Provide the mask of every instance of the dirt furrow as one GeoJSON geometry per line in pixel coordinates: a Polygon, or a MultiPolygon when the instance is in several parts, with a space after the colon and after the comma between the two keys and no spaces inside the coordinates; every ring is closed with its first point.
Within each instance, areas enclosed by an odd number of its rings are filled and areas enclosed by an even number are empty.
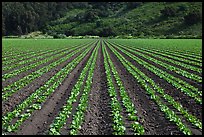
{"type": "Polygon", "coordinates": [[[19,92],[14,93],[7,101],[3,102],[2,103],[2,112],[3,116],[6,112],[12,111],[13,108],[18,104],[24,100],[31,94],[41,86],[48,80],[53,76],[60,70],[65,66],[66,66],[66,64],[70,62],[80,54],[81,52],[71,57],[71,58],[57,66],[58,67],[53,68],[48,72],[43,74],[38,78],[34,80],[28,85],[19,90],[17,91],[19,92]]]}
{"type": "Polygon", "coordinates": [[[129,119],[128,121],[128,114],[127,114],[125,106],[123,105],[122,98],[120,94],[120,90],[119,86],[118,86],[115,78],[111,68],[110,66],[110,62],[108,62],[111,72],[111,77],[113,82],[114,88],[115,86],[115,91],[117,96],[118,102],[119,102],[122,109],[121,114],[123,117],[124,127],[125,125],[126,129],[125,134],[128,135],[134,135],[134,132],[131,126],[131,122],[132,123],[129,119]]]}
{"type": "MultiPolygon", "coordinates": [[[[4,67],[11,66],[14,64],[17,64],[25,60],[27,60],[39,57],[40,56],[47,56],[43,58],[42,59],[45,59],[61,53],[67,50],[68,50],[70,49],[65,49],[61,51],[61,49],[57,49],[57,50],[50,51],[49,53],[41,53],[29,58],[24,59],[16,62],[11,63],[13,64],[7,65],[4,67]],[[53,54],[51,53],[56,51],[57,51],[59,51],[57,53],[53,54]]],[[[37,62],[39,62],[39,60],[42,60],[40,59],[39,59],[26,63],[24,63],[16,67],[6,70],[3,71],[2,74],[5,74],[10,72],[14,70],[17,70],[25,66],[29,66],[27,65],[33,64],[37,62]]]]}
{"type": "MultiPolygon", "coordinates": [[[[200,90],[202,90],[202,84],[197,82],[185,77],[180,74],[178,74],[165,68],[162,66],[160,66],[160,65],[153,62],[149,60],[148,59],[141,56],[133,52],[127,50],[123,48],[125,50],[136,56],[141,59],[152,65],[153,65],[158,68],[176,77],[184,81],[197,88],[200,90]]],[[[168,62],[164,62],[168,64],[170,63],[168,62]]],[[[156,58],[154,58],[158,60],[160,59],[156,58]]],[[[177,67],[179,68],[183,69],[181,67],[177,67]]]]}
{"type": "Polygon", "coordinates": [[[88,104],[89,104],[87,110],[85,114],[85,120],[83,124],[82,123],[82,127],[79,131],[79,135],[111,135],[113,131],[112,128],[111,108],[110,105],[110,98],[108,94],[107,87],[107,83],[105,71],[103,54],[102,53],[102,47],[100,46],[98,55],[97,60],[96,66],[94,71],[92,87],[90,93],[88,104]]]}
{"type": "MultiPolygon", "coordinates": [[[[12,83],[13,83],[18,80],[24,77],[33,72],[38,70],[39,69],[52,63],[60,59],[61,58],[68,56],[66,55],[72,52],[78,50],[76,49],[74,50],[72,50],[69,52],[60,56],[61,57],[54,58],[54,59],[42,64],[41,64],[38,66],[29,70],[19,73],[18,75],[5,80],[5,81],[2,82],[2,86],[5,87],[12,83]]],[[[25,64],[21,67],[24,67],[28,65],[25,64]]],[[[54,56],[61,53],[61,52],[60,53],[56,53],[56,54],[52,56],[54,56]]]]}
{"type": "Polygon", "coordinates": [[[73,87],[77,81],[78,76],[79,78],[80,73],[86,64],[93,50],[93,47],[89,52],[82,60],[72,72],[70,73],[69,74],[61,85],[61,86],[57,88],[53,94],[47,99],[42,109],[34,112],[32,116],[27,120],[25,121],[23,125],[17,133],[19,135],[43,135],[47,134],[48,128],[49,130],[49,126],[53,121],[54,119],[58,114],[62,107],[66,102],[66,101],[70,94],[70,92],[73,87]]]}
{"type": "Polygon", "coordinates": [[[114,77],[112,72],[111,76],[112,74],[112,78],[114,86],[116,90],[117,98],[119,102],[122,109],[121,114],[123,117],[124,126],[126,127],[125,135],[134,135],[134,132],[131,126],[132,121],[128,120],[128,112],[127,114],[126,109],[124,105],[123,106],[122,97],[120,95],[120,89],[116,82],[115,78],[114,77]]]}
{"type": "MultiPolygon", "coordinates": [[[[135,66],[139,69],[158,84],[159,84],[160,87],[164,89],[165,93],[166,93],[172,96],[175,100],[176,101],[180,102],[182,105],[183,106],[188,109],[189,113],[190,112],[198,118],[202,120],[202,114],[201,109],[202,111],[202,105],[197,104],[194,100],[194,99],[186,95],[182,92],[177,89],[172,85],[170,84],[165,80],[158,77],[158,76],[151,72],[147,69],[142,66],[125,54],[119,50],[115,48],[120,53],[135,66]]],[[[135,55],[137,56],[136,53],[135,55]]]]}
{"type": "MultiPolygon", "coordinates": [[[[182,63],[189,64],[187,65],[192,65],[194,64],[185,61],[179,60],[182,59],[183,59],[191,61],[198,63],[202,63],[199,61],[197,61],[193,59],[188,58],[184,58],[189,56],[183,55],[181,54],[183,53],[178,53],[180,54],[177,56],[178,55],[174,55],[170,54],[167,50],[166,52],[160,52],[162,53],[167,55],[167,56],[161,55],[162,56],[166,58],[181,62],[182,63]],[[177,57],[179,58],[177,59],[169,57],[168,56],[168,55],[171,56],[177,57]],[[183,57],[179,56],[180,55],[184,56],[186,57],[183,57]]],[[[198,65],[194,65],[195,67],[202,68],[202,67],[198,65]]],[[[145,49],[147,48],[143,49],[146,51],[151,49],[145,49]]]]}
{"type": "MultiPolygon", "coordinates": [[[[73,106],[72,109],[71,113],[68,118],[65,125],[60,129],[60,134],[63,135],[68,135],[71,129],[70,128],[71,123],[73,119],[74,115],[77,111],[77,108],[80,102],[80,99],[83,93],[84,88],[85,84],[85,82],[87,79],[89,71],[91,64],[88,68],[88,70],[87,70],[85,78],[83,79],[83,83],[79,93],[77,97],[76,102],[75,102],[71,105],[73,106]]],[[[96,48],[96,45],[98,44],[96,44],[94,48],[96,48]]],[[[93,54],[93,49],[92,52],[93,54]]],[[[92,60],[93,62],[93,57],[92,60]]]]}
{"type": "MultiPolygon", "coordinates": [[[[188,72],[191,73],[198,75],[198,76],[202,76],[202,74],[198,72],[191,70],[177,64],[174,64],[170,62],[164,60],[158,57],[155,57],[152,55],[151,54],[159,55],[154,53],[153,53],[150,51],[148,51],[148,54],[143,52],[141,51],[143,50],[139,51],[138,49],[131,48],[138,52],[140,52],[140,53],[151,57],[155,59],[166,63],[172,66],[179,68],[188,72]]],[[[159,56],[166,58],[167,58],[167,57],[160,55],[159,56]]],[[[170,60],[175,61],[173,59],[170,60]]],[[[192,64],[191,66],[193,66],[192,64]]]]}
{"type": "Polygon", "coordinates": [[[136,108],[139,119],[139,122],[144,126],[146,135],[169,135],[173,134],[177,135],[181,135],[182,133],[179,131],[178,130],[177,126],[166,119],[164,113],[162,113],[158,107],[155,102],[154,103],[146,93],[146,91],[142,88],[141,87],[135,79],[125,68],[122,64],[117,58],[112,51],[108,48],[107,49],[114,64],[124,85],[125,89],[127,89],[127,91],[136,108]]]}

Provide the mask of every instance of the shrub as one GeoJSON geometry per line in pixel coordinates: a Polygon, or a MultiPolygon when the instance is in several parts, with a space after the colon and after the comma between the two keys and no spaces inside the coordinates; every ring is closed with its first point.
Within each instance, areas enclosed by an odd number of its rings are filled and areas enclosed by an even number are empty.
{"type": "Polygon", "coordinates": [[[66,38],[66,35],[62,34],[54,34],[53,37],[55,39],[61,39],[66,38]]]}
{"type": "Polygon", "coordinates": [[[129,2],[128,1],[127,6],[126,8],[129,9],[133,9],[138,7],[143,4],[141,3],[143,2],[129,2]]]}
{"type": "Polygon", "coordinates": [[[188,15],[184,16],[184,20],[186,24],[191,25],[195,24],[201,21],[202,19],[202,15],[200,11],[192,11],[194,12],[190,12],[188,15]]]}
{"type": "Polygon", "coordinates": [[[161,10],[161,14],[166,17],[168,17],[175,16],[177,11],[176,8],[172,7],[168,6],[170,7],[165,7],[165,8],[161,10]]]}

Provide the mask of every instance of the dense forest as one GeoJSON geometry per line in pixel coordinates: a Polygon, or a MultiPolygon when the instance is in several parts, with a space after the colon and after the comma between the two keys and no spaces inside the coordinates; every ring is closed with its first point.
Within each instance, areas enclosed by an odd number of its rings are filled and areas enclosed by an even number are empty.
{"type": "Polygon", "coordinates": [[[68,36],[90,35],[103,36],[138,36],[142,37],[157,36],[183,36],[188,35],[200,37],[202,36],[202,2],[2,2],[2,36],[15,35],[24,35],[34,31],[41,31],[50,35],[57,35],[62,34],[68,36]]]}

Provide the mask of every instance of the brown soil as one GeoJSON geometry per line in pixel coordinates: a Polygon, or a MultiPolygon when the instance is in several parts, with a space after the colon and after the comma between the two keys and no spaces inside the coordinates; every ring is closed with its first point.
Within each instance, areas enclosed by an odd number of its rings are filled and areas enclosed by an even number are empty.
{"type": "MultiPolygon", "coordinates": [[[[197,104],[193,99],[180,92],[170,84],[166,82],[165,81],[165,80],[159,78],[159,77],[152,73],[132,59],[123,53],[121,51],[117,50],[118,51],[127,59],[135,66],[138,68],[149,77],[155,81],[155,83],[158,83],[160,87],[162,87],[166,93],[170,95],[177,101],[183,105],[183,107],[187,109],[190,114],[192,114],[198,118],[202,121],[202,105],[197,104]]],[[[190,129],[192,129],[193,133],[196,134],[201,134],[202,132],[203,131],[199,130],[194,126],[191,123],[187,122],[184,118],[183,123],[187,124],[190,129]]],[[[181,114],[176,111],[175,108],[169,106],[168,102],[167,105],[168,106],[177,113],[178,113],[181,118],[181,114]]],[[[156,66],[155,63],[154,65],[156,66]]]]}
{"type": "MultiPolygon", "coordinates": [[[[88,70],[86,73],[86,75],[84,79],[83,78],[83,83],[79,93],[77,97],[76,102],[75,102],[71,105],[73,106],[72,109],[71,113],[68,118],[66,122],[62,128],[60,130],[60,134],[63,135],[68,135],[71,129],[70,126],[75,113],[76,113],[78,105],[79,105],[79,102],[83,92],[85,84],[85,82],[87,79],[87,78],[89,71],[90,67],[89,65],[88,70]]],[[[96,43],[95,47],[96,49],[96,45],[97,45],[96,43]]],[[[93,57],[92,60],[93,62],[93,57]]],[[[92,51],[93,53],[93,50],[92,51]]]]}
{"type": "MultiPolygon", "coordinates": [[[[18,61],[20,60],[15,60],[17,61],[10,63],[12,64],[6,65],[4,66],[10,66],[17,63],[22,61],[27,60],[38,57],[39,56],[43,56],[47,54],[51,54],[45,57],[48,58],[55,55],[59,54],[67,50],[70,50],[69,54],[71,51],[72,53],[72,48],[77,47],[79,47],[76,49],[78,49],[84,45],[79,46],[81,45],[79,44],[80,45],[75,45],[74,47],[67,49],[64,48],[64,50],[60,49],[56,49],[46,53],[41,53],[41,52],[36,54],[36,55],[33,56],[34,55],[29,55],[32,57],[29,57],[25,59],[18,61]],[[53,54],[51,53],[54,52],[55,52],[58,51],[57,53],[53,54]]],[[[3,71],[2,69],[2,74],[5,74],[11,72],[11,71],[19,69],[23,67],[37,62],[38,61],[39,61],[38,59],[37,61],[33,61],[25,64],[23,64],[17,67],[7,70],[3,71]]],[[[45,59],[44,57],[43,59],[45,59]]]]}
{"type": "MultiPolygon", "coordinates": [[[[125,68],[113,52],[107,47],[108,53],[122,81],[125,88],[137,111],[138,121],[145,129],[145,135],[184,135],[178,128],[175,123],[171,122],[166,118],[164,113],[160,110],[158,106],[150,97],[147,93],[137,81],[125,68]]],[[[104,63],[104,58],[102,52],[102,45],[100,45],[96,62],[93,78],[91,90],[89,93],[88,103],[88,107],[85,113],[85,118],[78,133],[80,135],[113,135],[113,130],[112,126],[113,122],[111,114],[111,106],[110,104],[111,100],[109,96],[104,63]]],[[[97,44],[96,43],[93,47],[77,66],[69,73],[62,83],[47,99],[42,105],[42,109],[34,111],[30,117],[22,123],[18,131],[8,134],[13,135],[47,135],[48,133],[49,127],[62,109],[66,102],[74,85],[75,85],[81,73],[97,44]]],[[[183,107],[187,109],[189,113],[194,115],[202,121],[202,105],[197,104],[194,100],[178,90],[166,81],[160,78],[156,75],[114,47],[121,54],[135,66],[162,88],[170,95],[177,101],[183,105],[183,107]]],[[[15,93],[6,101],[2,102],[2,115],[4,115],[8,112],[13,110],[15,106],[19,104],[47,81],[55,74],[80,54],[80,52],[43,75],[36,79],[27,86],[24,87],[15,93]]],[[[126,135],[132,135],[133,132],[130,126],[130,122],[127,118],[127,113],[125,112],[125,108],[122,104],[122,100],[119,92],[119,88],[112,73],[113,83],[116,89],[118,99],[122,108],[123,119],[126,129],[126,135]]],[[[59,132],[63,135],[68,135],[70,130],[70,124],[75,113],[84,87],[82,87],[76,101],[73,105],[73,108],[71,113],[65,124],[59,132]]],[[[157,95],[161,97],[161,101],[171,108],[178,116],[182,118],[182,122],[190,128],[195,135],[201,135],[202,131],[197,129],[189,122],[176,110],[165,101],[162,98],[158,93],[157,95]]],[[[3,88],[4,87],[22,78],[28,74],[54,61],[43,64],[36,68],[23,73],[2,83],[3,88]]],[[[184,77],[179,76],[175,73],[169,72],[169,73],[186,81],[196,87],[196,84],[202,91],[202,85],[185,79],[184,77]]],[[[166,69],[134,53],[138,57],[159,68],[166,71],[166,69]]],[[[85,77],[83,86],[85,82],[87,77],[85,77]]]]}
{"type": "MultiPolygon", "coordinates": [[[[26,71],[24,71],[13,77],[9,78],[4,81],[2,81],[2,86],[4,87],[11,84],[12,83],[13,83],[18,80],[21,79],[26,76],[33,72],[38,70],[39,69],[52,63],[60,59],[61,58],[68,56],[66,55],[68,54],[74,51],[74,50],[69,51],[71,52],[65,53],[59,57],[55,58],[54,59],[42,64],[38,65],[38,66],[26,71]]],[[[27,66],[25,63],[21,68],[27,66]]],[[[56,55],[61,53],[62,52],[55,54],[56,55]]]]}
{"type": "MultiPolygon", "coordinates": [[[[198,118],[202,120],[202,105],[197,104],[194,99],[186,95],[180,91],[179,91],[172,85],[168,83],[163,79],[159,78],[158,76],[151,72],[147,69],[142,66],[125,54],[118,50],[120,53],[134,65],[138,68],[149,77],[155,81],[155,83],[157,83],[163,88],[166,93],[170,95],[177,101],[181,103],[183,107],[187,108],[189,112],[190,112],[198,118]]],[[[163,69],[158,65],[154,63],[153,63],[146,59],[141,57],[141,58],[142,59],[148,62],[159,68],[160,67],[161,69],[165,71],[164,67],[163,69]]],[[[136,54],[133,55],[137,55],[135,56],[140,57],[136,54]]],[[[199,86],[202,88],[202,85],[199,86]]],[[[172,73],[171,73],[172,75],[174,74],[172,73]]],[[[175,74],[174,76],[176,77],[175,74]]]]}
{"type": "Polygon", "coordinates": [[[21,127],[16,134],[19,135],[39,135],[46,134],[49,127],[49,126],[57,115],[60,110],[61,110],[62,106],[66,103],[66,99],[69,97],[71,89],[75,84],[77,81],[78,76],[79,78],[80,73],[86,64],[93,50],[93,47],[92,49],[82,60],[73,71],[69,73],[69,75],[65,79],[60,87],[57,88],[53,94],[51,94],[51,95],[43,105],[43,107],[41,110],[35,111],[29,119],[24,122],[23,126],[21,126],[21,127]]]}
{"type": "Polygon", "coordinates": [[[156,103],[151,100],[150,99],[146,92],[138,83],[135,79],[125,68],[117,58],[114,54],[113,51],[112,53],[108,47],[107,49],[113,62],[115,66],[124,85],[124,86],[133,102],[137,111],[138,111],[138,116],[140,120],[139,122],[145,127],[145,134],[148,135],[172,135],[170,134],[180,135],[182,134],[173,123],[170,122],[166,119],[164,114],[159,109],[156,103]]]}
{"type": "Polygon", "coordinates": [[[103,65],[104,60],[101,47],[100,46],[98,56],[95,69],[94,72],[93,78],[92,89],[91,88],[88,104],[89,104],[87,110],[85,114],[85,121],[82,125],[82,127],[80,131],[79,129],[79,134],[82,135],[111,135],[113,131],[112,126],[111,109],[109,103],[110,105],[110,98],[108,94],[107,87],[107,82],[106,77],[104,63],[103,65]]]}
{"type": "MultiPolygon", "coordinates": [[[[200,90],[202,90],[202,84],[192,80],[186,77],[182,76],[182,75],[169,70],[164,67],[157,64],[151,61],[146,58],[142,57],[139,55],[133,52],[129,51],[127,52],[131,52],[129,53],[133,54],[138,57],[152,65],[156,66],[157,68],[161,69],[166,72],[178,78],[179,78],[184,81],[197,88],[200,90]]],[[[168,62],[164,62],[166,63],[179,68],[184,70],[188,71],[187,69],[183,69],[183,67],[179,66],[177,66],[174,64],[168,62]]],[[[141,53],[145,55],[147,55],[158,60],[163,61],[161,60],[162,59],[156,58],[148,54],[140,52],[141,53]]],[[[194,72],[192,71],[191,71],[189,72],[194,72]]],[[[198,75],[201,76],[201,74],[198,75]]],[[[123,49],[125,50],[124,47],[123,49]]],[[[135,50],[137,51],[136,48],[135,50]]]]}
{"type": "MultiPolygon", "coordinates": [[[[17,64],[25,60],[27,60],[39,57],[40,56],[47,56],[43,58],[40,58],[43,59],[48,58],[61,53],[64,51],[68,50],[66,49],[65,49],[61,51],[60,50],[59,48],[58,50],[54,50],[48,53],[43,53],[37,54],[34,56],[18,61],[20,60],[15,61],[17,62],[12,62],[12,64],[6,65],[2,67],[12,66],[13,64],[17,64]],[[60,51],[55,54],[51,54],[56,51],[60,51]],[[48,55],[49,54],[51,55],[48,55]]],[[[37,59],[38,60],[34,60],[34,61],[22,64],[14,68],[3,71],[2,74],[5,74],[11,72],[11,71],[19,69],[25,66],[27,66],[34,63],[38,62],[40,59],[37,59]]]]}
{"type": "MultiPolygon", "coordinates": [[[[149,54],[143,52],[136,49],[134,49],[136,51],[141,53],[145,55],[147,55],[158,60],[166,63],[172,66],[174,66],[181,69],[186,71],[190,73],[193,73],[199,76],[202,76],[202,74],[196,71],[191,70],[179,65],[175,64],[172,63],[161,59],[162,58],[155,57],[149,54]]],[[[168,57],[154,53],[150,51],[148,51],[148,53],[152,53],[156,55],[158,55],[162,57],[169,58],[168,57]]],[[[174,59],[168,58],[172,60],[174,61],[174,59]]],[[[134,48],[130,48],[132,49],[134,48]]],[[[180,60],[179,62],[181,62],[180,60]]],[[[193,66],[192,64],[191,66],[193,66]]]]}
{"type": "MultiPolygon", "coordinates": [[[[4,102],[3,100],[2,104],[2,110],[3,110],[2,112],[3,116],[6,112],[11,111],[14,107],[25,99],[37,89],[41,86],[49,79],[53,76],[60,70],[65,66],[80,54],[81,52],[76,54],[66,61],[62,63],[56,67],[52,69],[48,72],[43,74],[43,75],[38,78],[37,78],[34,80],[28,85],[19,90],[11,96],[8,100],[4,102]]],[[[41,67],[47,66],[45,65],[41,67]]]]}

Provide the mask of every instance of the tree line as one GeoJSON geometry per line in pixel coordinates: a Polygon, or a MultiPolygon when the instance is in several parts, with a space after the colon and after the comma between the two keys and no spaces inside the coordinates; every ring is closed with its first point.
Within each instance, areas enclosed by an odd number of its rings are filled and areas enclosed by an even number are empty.
{"type": "Polygon", "coordinates": [[[40,30],[48,23],[52,20],[54,20],[58,18],[63,17],[67,10],[78,7],[79,8],[88,6],[88,3],[84,2],[80,3],[81,2],[2,2],[2,35],[17,35],[26,34],[33,31],[40,30]]]}
{"type": "MultiPolygon", "coordinates": [[[[49,25],[52,21],[62,17],[66,14],[67,11],[77,8],[82,9],[89,9],[86,13],[77,15],[72,21],[77,21],[81,23],[91,22],[96,20],[100,18],[107,17],[110,15],[119,8],[125,4],[130,9],[134,8],[139,5],[140,2],[128,3],[130,2],[2,2],[2,34],[3,36],[8,35],[20,35],[39,30],[45,30],[44,28],[49,25]]],[[[68,20],[69,24],[70,20],[68,20]]]]}
{"type": "MultiPolygon", "coordinates": [[[[116,36],[121,34],[128,35],[130,34],[135,35],[139,35],[140,32],[146,35],[151,35],[151,28],[148,28],[148,26],[142,26],[145,23],[141,22],[136,22],[138,24],[132,25],[135,19],[130,19],[133,21],[129,21],[128,17],[123,17],[124,19],[116,25],[112,24],[104,19],[111,18],[113,15],[115,19],[120,16],[121,12],[123,14],[133,9],[141,6],[148,2],[2,2],[2,36],[15,35],[24,35],[34,31],[41,31],[48,34],[53,36],[58,34],[62,34],[67,36],[72,35],[87,35],[110,36],[116,36]],[[56,19],[64,18],[67,12],[74,9],[85,9],[85,12],[77,14],[71,18],[67,18],[62,21],[56,19]],[[74,28],[75,25],[79,25],[82,24],[86,24],[86,27],[82,28],[74,28]],[[140,24],[142,24],[140,28],[139,26],[135,32],[133,26],[140,24]],[[92,25],[96,25],[93,27],[92,25]],[[87,29],[87,31],[84,30],[87,29]]],[[[196,8],[192,10],[192,7],[189,7],[187,3],[179,6],[175,6],[172,2],[162,2],[166,4],[162,10],[156,14],[160,15],[160,20],[164,19],[173,18],[177,16],[182,16],[183,18],[180,22],[187,26],[202,22],[202,11],[196,8]]]]}

